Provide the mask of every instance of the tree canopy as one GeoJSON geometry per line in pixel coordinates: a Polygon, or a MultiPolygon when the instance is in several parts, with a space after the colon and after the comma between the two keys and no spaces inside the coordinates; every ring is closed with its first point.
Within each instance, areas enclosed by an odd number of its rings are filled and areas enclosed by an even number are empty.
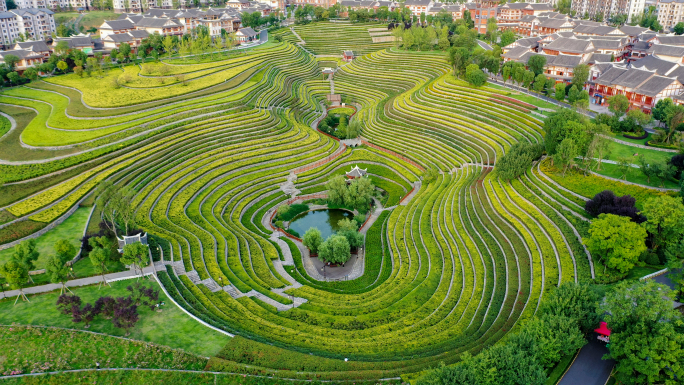
{"type": "Polygon", "coordinates": [[[600,214],[598,218],[592,222],[589,228],[589,237],[584,239],[584,242],[594,258],[604,263],[608,268],[615,269],[623,273],[632,269],[639,259],[639,256],[647,250],[645,242],[646,236],[646,231],[640,226],[627,217],[610,214],[600,214]]]}

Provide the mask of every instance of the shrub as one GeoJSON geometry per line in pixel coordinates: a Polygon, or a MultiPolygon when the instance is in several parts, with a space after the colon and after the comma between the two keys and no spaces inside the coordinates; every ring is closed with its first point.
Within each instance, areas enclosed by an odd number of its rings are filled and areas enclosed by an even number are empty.
{"type": "Polygon", "coordinates": [[[612,214],[620,216],[625,216],[631,218],[633,222],[641,223],[645,221],[645,217],[639,214],[635,205],[636,203],[636,199],[629,195],[618,197],[610,190],[605,190],[595,195],[591,200],[590,200],[585,203],[585,210],[597,218],[601,214],[612,214]]]}

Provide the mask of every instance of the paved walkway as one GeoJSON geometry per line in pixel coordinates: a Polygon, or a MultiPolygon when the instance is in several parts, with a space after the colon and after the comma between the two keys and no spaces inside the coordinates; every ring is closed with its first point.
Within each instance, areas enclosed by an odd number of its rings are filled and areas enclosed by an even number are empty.
{"type": "Polygon", "coordinates": [[[589,338],[589,343],[582,348],[575,360],[560,381],[558,385],[605,385],[608,380],[613,367],[615,363],[613,360],[602,360],[603,356],[608,353],[608,350],[602,342],[597,340],[592,334],[589,338]]]}
{"type": "MultiPolygon", "coordinates": [[[[91,285],[100,283],[102,280],[102,275],[75,279],[67,282],[66,286],[71,288],[75,287],[91,285]]],[[[138,269],[137,275],[132,269],[126,271],[108,274],[104,274],[107,282],[111,282],[138,277],[142,277],[138,269]]],[[[62,285],[60,284],[46,284],[48,285],[35,286],[26,288],[23,290],[24,294],[36,294],[49,292],[61,289],[62,285]]],[[[143,269],[143,275],[149,275],[158,270],[155,265],[151,265],[143,269]]],[[[19,294],[19,290],[5,291],[6,297],[15,297],[19,294]]]]}
{"type": "Polygon", "coordinates": [[[674,153],[678,152],[677,150],[673,149],[667,149],[650,146],[638,144],[618,139],[612,136],[603,136],[620,144],[631,146],[637,148],[647,149],[652,150],[665,152],[674,153]]]}

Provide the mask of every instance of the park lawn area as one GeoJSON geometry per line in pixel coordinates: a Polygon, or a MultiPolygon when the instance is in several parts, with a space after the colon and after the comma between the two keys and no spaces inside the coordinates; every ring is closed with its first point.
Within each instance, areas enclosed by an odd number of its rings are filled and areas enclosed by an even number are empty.
{"type": "Polygon", "coordinates": [[[609,148],[609,154],[607,159],[616,161],[621,157],[626,157],[634,160],[630,162],[637,165],[637,160],[635,154],[643,155],[648,163],[653,163],[657,162],[668,161],[675,153],[660,151],[653,149],[647,149],[635,147],[611,141],[609,148]]]}
{"type": "MultiPolygon", "coordinates": [[[[644,174],[637,168],[631,168],[630,173],[628,173],[626,180],[629,182],[635,183],[646,186],[655,187],[661,187],[659,179],[651,178],[650,183],[644,174]]],[[[620,179],[621,175],[618,170],[618,166],[613,164],[603,163],[601,165],[601,171],[593,170],[595,173],[606,176],[620,179]]],[[[667,180],[664,185],[665,188],[672,188],[674,189],[679,187],[675,181],[667,180]]]]}
{"type": "MultiPolygon", "coordinates": [[[[81,240],[91,209],[90,207],[79,207],[72,215],[63,222],[51,230],[36,239],[37,249],[40,255],[35,264],[37,269],[43,269],[48,259],[54,252],[54,244],[61,239],[67,239],[77,250],[80,248],[81,240]]],[[[0,264],[4,263],[10,259],[13,253],[13,248],[11,248],[0,251],[0,264]]]]}
{"type": "MultiPolygon", "coordinates": [[[[145,307],[138,307],[139,320],[128,338],[185,350],[185,351],[207,357],[213,356],[226,345],[230,337],[206,327],[190,317],[168,299],[154,279],[139,279],[146,286],[151,286],[160,291],[159,297],[165,304],[160,314],[145,307]]],[[[71,317],[60,314],[55,305],[60,291],[55,291],[49,293],[29,295],[30,302],[19,302],[13,307],[14,298],[3,299],[0,303],[0,324],[8,325],[12,324],[50,326],[92,331],[117,336],[124,336],[126,331],[114,327],[111,321],[98,316],[87,330],[82,323],[76,324],[71,321],[71,317]]],[[[114,282],[100,289],[98,285],[75,288],[70,289],[82,299],[82,304],[93,303],[101,296],[124,297],[129,295],[126,287],[136,282],[135,279],[114,282]]]]}

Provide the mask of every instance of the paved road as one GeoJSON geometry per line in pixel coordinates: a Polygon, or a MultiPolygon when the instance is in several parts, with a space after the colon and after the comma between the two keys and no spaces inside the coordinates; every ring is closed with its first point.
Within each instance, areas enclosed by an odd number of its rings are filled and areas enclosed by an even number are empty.
{"type": "Polygon", "coordinates": [[[559,383],[559,385],[605,385],[609,377],[614,364],[614,360],[602,360],[603,355],[608,353],[608,350],[603,343],[597,340],[591,334],[589,343],[581,349],[579,354],[569,369],[559,383]]]}

